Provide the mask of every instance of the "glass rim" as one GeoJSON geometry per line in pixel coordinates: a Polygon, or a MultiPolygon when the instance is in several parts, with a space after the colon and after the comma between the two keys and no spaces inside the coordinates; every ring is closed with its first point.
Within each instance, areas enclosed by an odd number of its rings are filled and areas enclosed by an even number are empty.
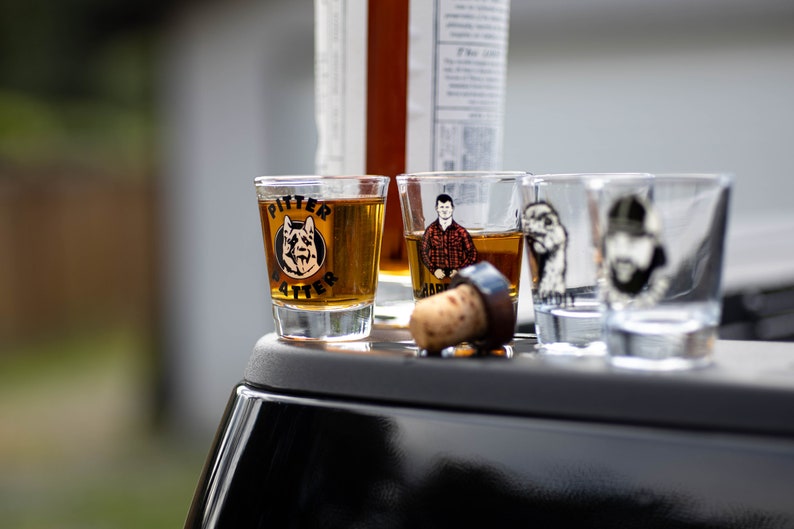
{"type": "Polygon", "coordinates": [[[534,184],[558,182],[619,182],[650,181],[662,183],[669,182],[690,182],[728,184],[734,180],[734,174],[727,172],[667,172],[663,173],[637,172],[600,172],[584,173],[552,173],[532,175],[528,175],[522,178],[522,183],[530,183],[534,184]]]}
{"type": "Polygon", "coordinates": [[[654,180],[663,182],[668,181],[693,181],[706,182],[729,183],[734,180],[734,175],[730,172],[722,172],[718,171],[716,172],[665,172],[653,173],[654,180]]]}
{"type": "Polygon", "coordinates": [[[270,184],[277,184],[281,185],[288,184],[315,184],[320,182],[337,181],[376,182],[382,183],[390,180],[388,176],[380,175],[357,175],[353,174],[349,175],[317,175],[305,174],[297,175],[268,175],[258,176],[253,179],[256,186],[262,186],[270,184]]]}
{"type": "Polygon", "coordinates": [[[521,180],[538,182],[549,181],[584,181],[596,179],[632,180],[637,179],[649,179],[653,177],[653,173],[643,172],[583,172],[579,173],[546,173],[526,176],[521,180]]]}
{"type": "Polygon", "coordinates": [[[472,179],[517,180],[532,174],[525,171],[512,171],[496,170],[492,171],[482,170],[473,170],[471,171],[431,171],[421,172],[403,173],[396,176],[397,181],[412,181],[417,180],[428,181],[458,179],[463,180],[472,179]]]}

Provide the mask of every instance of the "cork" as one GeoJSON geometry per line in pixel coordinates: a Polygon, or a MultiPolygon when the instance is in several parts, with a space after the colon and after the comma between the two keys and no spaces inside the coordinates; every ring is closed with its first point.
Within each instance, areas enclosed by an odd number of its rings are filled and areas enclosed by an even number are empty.
{"type": "Polygon", "coordinates": [[[515,320],[514,307],[509,295],[509,282],[494,266],[487,262],[481,262],[460,270],[453,280],[452,288],[416,302],[409,324],[409,329],[418,347],[430,351],[436,351],[465,342],[472,342],[487,348],[497,348],[511,340],[514,332],[515,320]]]}
{"type": "Polygon", "coordinates": [[[417,345],[421,348],[430,351],[436,351],[483,335],[487,329],[488,322],[484,302],[474,286],[463,284],[457,287],[418,301],[416,304],[409,323],[409,329],[417,345]]]}

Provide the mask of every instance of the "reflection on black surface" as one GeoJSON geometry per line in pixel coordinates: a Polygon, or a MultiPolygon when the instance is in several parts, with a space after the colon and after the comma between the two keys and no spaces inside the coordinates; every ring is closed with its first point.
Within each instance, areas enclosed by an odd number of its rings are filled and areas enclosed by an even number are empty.
{"type": "Polygon", "coordinates": [[[219,525],[223,527],[253,527],[264,528],[299,527],[304,528],[403,527],[393,516],[393,507],[402,503],[400,481],[400,458],[389,442],[395,428],[390,420],[330,409],[275,404],[264,407],[250,436],[230,488],[219,525]]]}
{"type": "MultiPolygon", "coordinates": [[[[518,443],[529,448],[539,434],[532,429],[499,428],[493,420],[485,424],[461,414],[446,413],[442,422],[403,410],[379,415],[324,406],[268,402],[257,408],[255,425],[241,440],[245,447],[231,474],[216,477],[216,486],[227,491],[214,519],[220,528],[321,528],[325,529],[372,528],[478,528],[546,527],[704,529],[729,528],[771,529],[793,526],[790,516],[730,504],[720,497],[719,483],[705,498],[687,488],[687,468],[683,469],[680,489],[672,490],[655,476],[628,477],[607,469],[609,463],[572,451],[552,467],[535,464],[544,458],[527,459],[528,452],[497,453],[492,447],[518,443]],[[407,433],[414,429],[424,433],[409,443],[407,433]]],[[[201,527],[203,505],[195,505],[186,527],[201,527]]],[[[721,469],[706,467],[709,471],[721,473],[721,469]]],[[[782,512],[790,512],[789,506],[781,506],[782,512]]]]}
{"type": "Polygon", "coordinates": [[[298,439],[292,450],[305,453],[301,456],[301,494],[295,498],[295,511],[305,517],[306,527],[400,527],[392,506],[402,503],[402,490],[400,484],[400,458],[389,442],[395,426],[388,420],[331,410],[310,420],[313,427],[298,439]]]}
{"type": "Polygon", "coordinates": [[[406,514],[404,527],[423,528],[497,527],[501,529],[508,528],[541,527],[706,529],[729,528],[755,529],[788,527],[784,518],[761,513],[745,512],[720,512],[712,519],[702,519],[695,503],[684,494],[661,494],[646,490],[637,490],[630,496],[614,494],[620,490],[610,479],[601,480],[603,487],[580,488],[575,481],[563,491],[554,490],[541,483],[522,483],[521,479],[486,464],[467,463],[457,460],[447,460],[433,468],[422,483],[412,491],[408,505],[402,508],[406,514]]]}

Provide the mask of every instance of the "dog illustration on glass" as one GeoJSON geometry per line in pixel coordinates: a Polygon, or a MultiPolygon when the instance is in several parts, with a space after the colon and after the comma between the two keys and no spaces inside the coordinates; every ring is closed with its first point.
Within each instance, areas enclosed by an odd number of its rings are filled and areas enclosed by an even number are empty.
{"type": "Polygon", "coordinates": [[[292,220],[289,216],[285,216],[283,225],[281,229],[281,254],[280,265],[284,272],[289,276],[297,279],[309,277],[319,270],[324,259],[324,242],[321,235],[316,229],[314,219],[310,216],[303,222],[292,220]]]}

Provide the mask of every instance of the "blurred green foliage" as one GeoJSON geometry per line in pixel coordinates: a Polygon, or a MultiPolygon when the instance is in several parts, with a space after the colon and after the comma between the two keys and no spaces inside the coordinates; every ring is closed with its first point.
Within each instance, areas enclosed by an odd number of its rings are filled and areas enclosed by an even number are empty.
{"type": "MultiPolygon", "coordinates": [[[[34,94],[41,97],[62,97],[75,96],[86,97],[129,96],[128,88],[145,89],[146,84],[129,85],[123,90],[114,94],[108,93],[104,78],[108,66],[107,61],[115,62],[123,53],[113,49],[132,36],[147,42],[157,33],[160,23],[177,3],[177,0],[63,0],[1,0],[0,5],[0,79],[0,86],[34,94]]],[[[132,93],[137,98],[141,95],[132,93]]]]}
{"type": "Polygon", "coordinates": [[[153,123],[153,106],[157,50],[162,23],[176,4],[176,0],[116,0],[109,2],[94,0],[0,0],[0,169],[5,177],[19,167],[78,167],[83,172],[98,173],[114,177],[137,178],[151,174],[156,152],[156,128],[153,123]]]}
{"type": "Polygon", "coordinates": [[[22,529],[77,528],[174,528],[183,524],[208,446],[208,439],[189,439],[168,428],[155,428],[162,404],[154,322],[152,295],[129,296],[125,288],[115,288],[111,281],[148,289],[154,256],[150,190],[157,175],[158,123],[154,105],[158,46],[163,24],[179,0],[0,0],[0,208],[0,302],[0,313],[12,323],[30,316],[30,331],[5,333],[18,338],[0,346],[0,526],[22,529]],[[101,318],[75,318],[75,306],[102,302],[101,318]],[[39,182],[67,183],[80,178],[81,186],[52,185],[42,194],[39,182]],[[132,269],[116,274],[118,262],[132,262],[132,269]],[[120,240],[127,254],[107,242],[109,236],[120,240]]]}
{"type": "Polygon", "coordinates": [[[154,141],[155,130],[150,112],[141,108],[126,108],[102,101],[84,100],[51,101],[19,92],[0,92],[0,160],[5,168],[22,168],[37,167],[49,169],[59,167],[64,174],[75,173],[129,179],[146,179],[153,173],[156,156],[154,141]]]}
{"type": "Polygon", "coordinates": [[[143,346],[140,335],[130,328],[116,327],[99,331],[86,329],[29,343],[3,358],[0,373],[0,488],[0,519],[5,527],[33,529],[99,527],[124,529],[180,527],[185,519],[206,452],[206,440],[194,443],[166,432],[154,433],[144,425],[148,419],[145,407],[149,397],[148,366],[136,352],[143,346]]]}

